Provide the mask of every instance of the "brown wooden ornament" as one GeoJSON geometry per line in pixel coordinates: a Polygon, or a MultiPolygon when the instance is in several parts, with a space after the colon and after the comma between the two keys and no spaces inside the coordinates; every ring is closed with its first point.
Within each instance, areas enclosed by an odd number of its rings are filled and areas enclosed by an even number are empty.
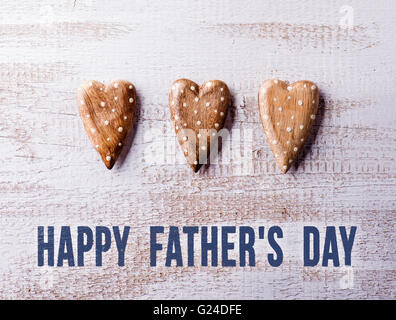
{"type": "Polygon", "coordinates": [[[77,101],[81,117],[86,131],[93,145],[100,155],[107,168],[111,169],[114,165],[124,145],[133,122],[133,118],[136,110],[136,93],[134,85],[128,81],[120,80],[115,81],[107,85],[107,86],[99,82],[90,80],[82,84],[78,91],[77,97],[77,101]]]}
{"type": "Polygon", "coordinates": [[[212,80],[204,83],[200,86],[188,79],[179,79],[174,82],[171,88],[169,96],[169,103],[171,115],[178,141],[191,168],[197,173],[202,164],[206,163],[210,153],[211,148],[217,147],[217,135],[224,125],[230,100],[230,95],[228,87],[224,82],[217,80],[212,80]]]}
{"type": "Polygon", "coordinates": [[[285,82],[276,79],[272,79],[264,82],[260,87],[258,97],[260,115],[267,139],[270,145],[278,165],[284,174],[287,172],[301,150],[309,134],[315,119],[317,111],[319,99],[318,88],[313,82],[307,81],[299,81],[289,85],[285,82]]]}

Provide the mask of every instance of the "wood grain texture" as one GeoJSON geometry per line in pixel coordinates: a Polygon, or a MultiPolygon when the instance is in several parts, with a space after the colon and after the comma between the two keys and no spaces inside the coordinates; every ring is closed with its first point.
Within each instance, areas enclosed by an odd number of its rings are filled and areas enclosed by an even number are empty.
{"type": "Polygon", "coordinates": [[[84,1],[80,0],[38,1],[19,0],[0,2],[0,148],[3,160],[0,174],[0,298],[136,298],[271,298],[278,299],[325,298],[396,298],[396,274],[395,220],[396,216],[396,112],[394,106],[396,75],[396,44],[394,40],[395,2],[388,0],[348,0],[354,14],[354,27],[345,29],[339,26],[345,1],[269,1],[247,0],[196,1],[172,0],[165,5],[160,1],[84,1]],[[265,258],[269,249],[263,244],[255,268],[181,268],[149,267],[149,226],[154,224],[173,225],[222,225],[281,226],[285,235],[281,242],[285,258],[281,268],[271,268],[265,258]],[[199,82],[219,78],[228,85],[233,100],[224,126],[232,132],[223,145],[219,163],[204,167],[195,175],[188,166],[178,147],[169,112],[168,95],[172,81],[184,76],[199,82]],[[318,113],[309,138],[287,175],[282,175],[276,165],[261,124],[257,104],[257,91],[263,81],[273,78],[290,80],[311,79],[320,89],[318,113]],[[134,128],[113,170],[105,170],[85,133],[75,100],[78,87],[86,78],[108,83],[117,78],[134,81],[138,103],[134,128]],[[88,255],[85,268],[37,268],[37,225],[71,226],[74,233],[77,225],[129,225],[133,227],[126,253],[126,267],[118,267],[115,247],[105,255],[102,268],[94,267],[94,255],[88,255]],[[352,258],[353,268],[302,268],[301,230],[303,225],[314,225],[323,231],[326,225],[358,226],[352,258]],[[353,287],[344,288],[339,284],[350,271],[353,275],[353,287]]]}
{"type": "Polygon", "coordinates": [[[318,88],[313,82],[307,81],[299,81],[289,85],[285,82],[277,79],[268,79],[260,87],[258,95],[258,105],[260,116],[268,142],[272,150],[277,163],[283,173],[287,172],[297,157],[309,135],[316,116],[319,102],[318,88]]]}
{"type": "Polygon", "coordinates": [[[93,145],[100,155],[104,163],[108,169],[112,169],[124,145],[133,122],[134,115],[136,111],[136,91],[134,86],[130,82],[123,80],[116,80],[106,86],[99,82],[92,80],[88,80],[80,86],[77,95],[77,103],[85,130],[93,145]]]}
{"type": "Polygon", "coordinates": [[[188,163],[195,173],[199,170],[203,164],[207,164],[211,156],[218,147],[218,136],[223,128],[230,102],[230,95],[229,90],[226,84],[219,80],[211,80],[204,83],[200,86],[191,80],[185,79],[179,79],[173,83],[170,91],[169,98],[170,113],[174,126],[177,139],[186,158],[188,163]]]}

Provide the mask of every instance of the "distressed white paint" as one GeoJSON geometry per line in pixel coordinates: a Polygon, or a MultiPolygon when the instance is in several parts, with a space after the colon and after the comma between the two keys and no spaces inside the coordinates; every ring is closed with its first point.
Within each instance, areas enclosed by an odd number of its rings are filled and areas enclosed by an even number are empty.
{"type": "Polygon", "coordinates": [[[352,298],[395,298],[396,272],[395,234],[396,202],[396,114],[394,103],[396,76],[394,29],[396,14],[394,1],[347,1],[354,13],[355,28],[345,28],[344,1],[236,1],[153,1],[77,1],[74,8],[72,0],[34,1],[19,0],[0,2],[0,147],[3,159],[0,174],[0,298],[352,298]],[[167,225],[281,225],[284,229],[285,260],[281,268],[270,268],[261,254],[256,268],[150,268],[148,227],[160,223],[167,225]],[[231,144],[232,160],[222,164],[213,164],[195,175],[186,164],[169,122],[168,92],[172,82],[181,76],[200,82],[218,78],[228,84],[234,99],[226,127],[234,131],[224,147],[226,155],[231,144]],[[259,119],[256,98],[259,85],[268,77],[292,81],[306,79],[318,83],[322,99],[313,135],[307,142],[296,167],[283,176],[276,166],[259,119]],[[115,79],[126,79],[136,84],[139,108],[134,133],[113,170],[107,171],[87,138],[78,114],[75,98],[78,85],[88,79],[109,82],[115,79]],[[114,250],[102,268],[93,267],[93,255],[85,268],[38,268],[36,258],[36,226],[41,225],[100,225],[133,225],[124,268],[115,267],[116,255],[114,250]],[[303,269],[301,258],[301,228],[310,223],[322,228],[327,225],[358,225],[358,233],[353,254],[353,288],[345,289],[341,282],[349,270],[330,268],[303,269]]]}

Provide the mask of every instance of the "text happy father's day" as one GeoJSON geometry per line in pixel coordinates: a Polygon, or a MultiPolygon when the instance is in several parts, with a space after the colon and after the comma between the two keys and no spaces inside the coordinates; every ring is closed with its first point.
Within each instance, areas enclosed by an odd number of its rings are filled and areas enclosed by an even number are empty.
{"type": "MultiPolygon", "coordinates": [[[[268,249],[266,256],[269,266],[278,267],[283,263],[284,255],[279,239],[285,238],[281,227],[273,226],[268,229],[262,226],[255,228],[248,226],[220,226],[203,227],[193,226],[177,227],[151,226],[150,231],[150,267],[163,266],[170,267],[195,266],[252,267],[256,266],[256,256],[262,253],[262,246],[258,243],[266,241],[268,249]]],[[[111,227],[97,226],[93,228],[86,226],[77,226],[72,234],[71,226],[63,226],[56,229],[52,226],[38,226],[38,266],[85,266],[84,256],[90,253],[95,255],[95,265],[99,267],[103,265],[103,257],[112,247],[117,250],[119,267],[125,266],[125,256],[130,230],[129,226],[122,227],[116,226],[111,227]]],[[[334,267],[339,267],[340,263],[346,266],[352,266],[351,255],[357,228],[355,225],[349,228],[342,226],[328,226],[322,231],[313,226],[303,226],[303,234],[302,249],[304,266],[309,267],[320,265],[324,267],[328,267],[330,261],[334,267]],[[339,262],[342,249],[344,261],[339,262]]]]}

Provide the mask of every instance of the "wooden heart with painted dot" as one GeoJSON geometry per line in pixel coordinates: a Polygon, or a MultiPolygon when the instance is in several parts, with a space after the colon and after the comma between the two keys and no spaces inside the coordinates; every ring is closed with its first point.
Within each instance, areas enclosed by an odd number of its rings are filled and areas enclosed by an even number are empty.
{"type": "Polygon", "coordinates": [[[78,91],[77,100],[80,113],[86,131],[93,145],[100,155],[107,168],[111,169],[114,165],[124,145],[132,125],[136,107],[136,92],[133,84],[123,80],[119,80],[111,83],[107,86],[97,81],[88,81],[81,85],[78,91]]]}
{"type": "Polygon", "coordinates": [[[258,98],[260,115],[267,139],[270,145],[278,165],[284,174],[288,171],[291,165],[296,159],[304,144],[309,134],[317,113],[319,96],[317,86],[313,83],[309,81],[299,81],[289,85],[285,82],[278,80],[271,79],[264,82],[260,88],[258,98]]]}
{"type": "Polygon", "coordinates": [[[169,102],[171,115],[178,141],[191,168],[197,173],[202,164],[205,164],[210,154],[210,150],[218,147],[217,143],[219,131],[223,128],[230,102],[230,95],[228,87],[224,82],[217,80],[213,80],[206,82],[200,86],[188,79],[179,79],[173,83],[169,96],[169,102]]]}

